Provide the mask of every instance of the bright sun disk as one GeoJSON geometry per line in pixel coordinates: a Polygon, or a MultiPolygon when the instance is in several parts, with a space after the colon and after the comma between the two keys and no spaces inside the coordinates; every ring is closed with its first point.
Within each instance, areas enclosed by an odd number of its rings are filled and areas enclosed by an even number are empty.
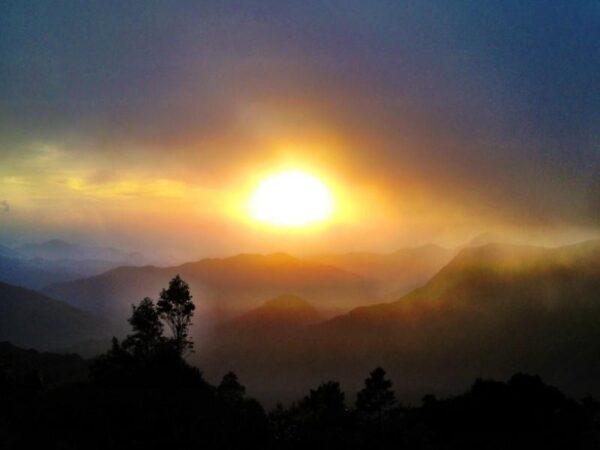
{"type": "Polygon", "coordinates": [[[252,195],[249,204],[250,214],[255,220],[281,226],[301,226],[324,220],[331,216],[333,209],[333,197],[327,186],[314,176],[300,171],[293,170],[279,173],[271,176],[262,181],[252,195]]]}

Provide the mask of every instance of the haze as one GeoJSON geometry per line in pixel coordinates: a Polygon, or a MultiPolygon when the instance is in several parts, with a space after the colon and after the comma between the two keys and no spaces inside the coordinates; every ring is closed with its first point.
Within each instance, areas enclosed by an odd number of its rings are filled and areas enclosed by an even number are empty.
{"type": "Polygon", "coordinates": [[[507,0],[244,0],[85,0],[3,0],[0,11],[0,449],[266,449],[547,450],[600,449],[600,4],[599,0],[539,1],[507,0]]]}
{"type": "Polygon", "coordinates": [[[271,251],[316,252],[393,249],[432,242],[448,246],[457,246],[484,231],[522,242],[561,244],[598,236],[600,154],[598,150],[599,112],[598,2],[588,1],[554,3],[340,2],[249,2],[186,4],[115,2],[56,3],[35,2],[3,2],[0,18],[0,202],[1,240],[5,243],[40,241],[52,238],[154,252],[181,261],[202,256],[271,251]],[[310,231],[283,232],[251,222],[240,210],[259,181],[282,170],[302,170],[323,179],[345,205],[345,213],[310,231]]]}

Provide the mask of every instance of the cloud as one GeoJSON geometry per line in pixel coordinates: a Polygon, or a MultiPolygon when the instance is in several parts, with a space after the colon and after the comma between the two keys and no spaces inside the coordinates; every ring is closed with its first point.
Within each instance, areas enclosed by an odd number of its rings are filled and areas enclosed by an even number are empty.
{"type": "Polygon", "coordinates": [[[10,207],[9,203],[5,200],[0,200],[0,213],[7,213],[10,211],[10,207]]]}

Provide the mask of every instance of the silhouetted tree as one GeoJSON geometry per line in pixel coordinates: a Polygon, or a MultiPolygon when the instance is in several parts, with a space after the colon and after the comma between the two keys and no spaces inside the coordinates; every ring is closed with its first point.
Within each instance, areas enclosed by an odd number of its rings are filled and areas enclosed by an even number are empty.
{"type": "Polygon", "coordinates": [[[242,402],[244,398],[246,390],[244,386],[240,384],[237,376],[234,372],[230,372],[223,376],[221,382],[217,388],[217,393],[219,397],[227,403],[234,404],[242,402]]]}
{"type": "Polygon", "coordinates": [[[188,350],[192,350],[194,344],[188,338],[189,329],[195,306],[192,301],[192,297],[190,293],[189,285],[177,275],[171,280],[167,289],[163,289],[160,295],[160,299],[157,303],[157,309],[160,316],[168,325],[173,335],[173,343],[176,349],[180,354],[184,354],[188,350]]]}
{"type": "Polygon", "coordinates": [[[334,381],[330,381],[320,385],[316,390],[311,389],[309,395],[300,402],[300,407],[308,411],[319,421],[325,423],[338,421],[346,412],[345,402],[345,395],[341,390],[339,383],[334,381]]]}
{"type": "Polygon", "coordinates": [[[145,298],[137,305],[132,307],[132,315],[128,320],[134,331],[121,343],[114,337],[112,348],[105,354],[98,357],[91,366],[91,378],[98,383],[107,386],[167,386],[171,384],[178,384],[182,387],[202,387],[206,385],[199,370],[189,365],[182,357],[184,350],[191,348],[192,344],[187,338],[194,308],[188,286],[178,275],[170,283],[169,288],[161,291],[161,300],[156,304],[149,298],[145,298]],[[163,325],[161,318],[173,329],[173,337],[169,339],[163,336],[163,325]]]}
{"type": "Polygon", "coordinates": [[[394,406],[396,402],[395,395],[392,389],[392,382],[385,377],[386,373],[384,369],[378,367],[370,373],[370,376],[365,381],[365,387],[357,393],[356,410],[361,419],[368,421],[376,421],[380,424],[387,414],[394,406]]]}
{"type": "Polygon", "coordinates": [[[296,405],[292,407],[292,429],[287,432],[294,440],[300,442],[303,446],[321,445],[327,447],[337,446],[342,444],[347,436],[346,430],[348,425],[349,413],[345,405],[345,394],[341,391],[339,383],[334,381],[330,381],[319,385],[317,389],[311,390],[309,395],[304,398],[296,405]]]}
{"type": "Polygon", "coordinates": [[[122,345],[124,349],[131,351],[135,356],[143,358],[149,357],[152,353],[157,351],[158,346],[163,344],[165,340],[163,336],[163,325],[160,319],[159,313],[153,302],[150,298],[146,297],[136,306],[132,306],[132,315],[128,320],[133,329],[134,333],[127,336],[122,345]]]}
{"type": "Polygon", "coordinates": [[[239,381],[235,373],[229,372],[222,379],[216,390],[216,407],[212,412],[218,417],[219,427],[216,431],[219,438],[217,439],[219,448],[264,448],[267,442],[269,429],[267,416],[260,403],[253,399],[245,396],[246,389],[239,381]]]}
{"type": "Polygon", "coordinates": [[[343,442],[347,435],[345,431],[350,416],[344,402],[345,396],[337,382],[331,381],[320,385],[301,400],[288,408],[278,405],[269,415],[272,437],[276,448],[306,448],[313,445],[324,447],[336,447],[343,442]]]}

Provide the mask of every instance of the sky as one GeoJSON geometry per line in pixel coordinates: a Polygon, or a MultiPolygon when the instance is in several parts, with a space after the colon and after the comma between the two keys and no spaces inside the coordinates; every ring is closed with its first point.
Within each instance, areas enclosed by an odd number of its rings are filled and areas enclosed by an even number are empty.
{"type": "Polygon", "coordinates": [[[532,242],[562,242],[600,236],[600,3],[596,1],[283,1],[104,1],[3,1],[0,5],[0,242],[8,244],[52,238],[114,246],[179,257],[228,254],[246,251],[385,251],[433,242],[451,247],[487,231],[532,242]],[[338,210],[331,220],[318,226],[293,229],[261,226],[247,217],[244,208],[252,189],[267,175],[290,169],[300,169],[321,178],[335,194],[338,210]]]}

